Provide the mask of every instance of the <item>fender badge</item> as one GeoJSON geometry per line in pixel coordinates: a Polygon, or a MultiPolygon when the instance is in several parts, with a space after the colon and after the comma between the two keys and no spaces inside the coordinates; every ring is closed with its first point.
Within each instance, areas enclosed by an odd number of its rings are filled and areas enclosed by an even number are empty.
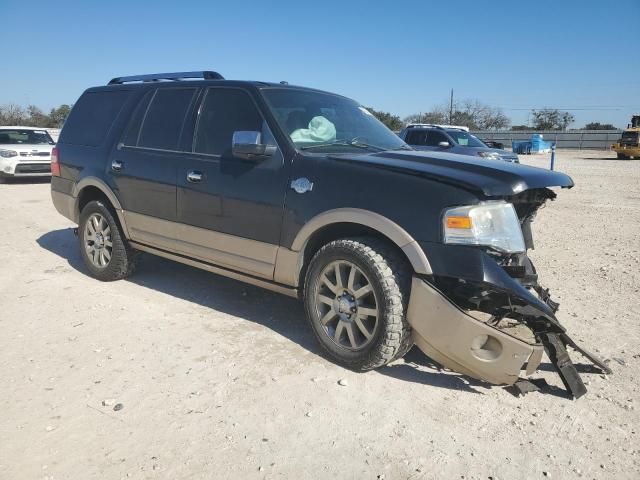
{"type": "Polygon", "coordinates": [[[310,180],[304,177],[292,181],[290,186],[296,193],[301,194],[305,193],[313,189],[313,182],[310,182],[310,180]]]}

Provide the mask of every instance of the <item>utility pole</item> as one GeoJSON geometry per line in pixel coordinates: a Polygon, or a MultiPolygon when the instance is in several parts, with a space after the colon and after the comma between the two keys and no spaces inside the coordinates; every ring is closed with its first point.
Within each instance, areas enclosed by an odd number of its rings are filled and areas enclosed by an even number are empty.
{"type": "Polygon", "coordinates": [[[451,89],[450,97],[450,101],[449,120],[448,124],[452,124],[453,106],[453,89],[451,89]]]}

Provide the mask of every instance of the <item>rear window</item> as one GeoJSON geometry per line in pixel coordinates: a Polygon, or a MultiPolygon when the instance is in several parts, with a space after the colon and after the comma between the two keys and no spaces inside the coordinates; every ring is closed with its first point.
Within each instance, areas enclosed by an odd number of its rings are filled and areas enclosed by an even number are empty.
{"type": "Polygon", "coordinates": [[[129,94],[129,91],[100,91],[98,92],[88,92],[82,95],[73,108],[69,117],[66,121],[61,134],[60,143],[90,146],[98,146],[103,143],[110,129],[122,108],[129,94]]]}
{"type": "Polygon", "coordinates": [[[147,111],[138,139],[137,146],[142,147],[169,150],[177,150],[180,136],[185,117],[195,93],[196,88],[171,88],[169,89],[158,89],[155,94],[147,111]]]}
{"type": "Polygon", "coordinates": [[[47,144],[53,145],[54,142],[46,130],[13,129],[0,129],[0,145],[5,144],[5,145],[18,144],[30,145],[47,144]]]}

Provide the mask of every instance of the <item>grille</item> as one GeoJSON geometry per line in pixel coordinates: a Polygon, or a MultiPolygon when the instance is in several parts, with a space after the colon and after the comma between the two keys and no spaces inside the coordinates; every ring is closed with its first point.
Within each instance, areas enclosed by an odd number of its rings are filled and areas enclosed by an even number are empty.
{"type": "Polygon", "coordinates": [[[50,156],[50,152],[44,152],[22,152],[21,151],[20,156],[27,157],[48,157],[50,156]]]}
{"type": "Polygon", "coordinates": [[[15,171],[16,174],[25,173],[51,173],[51,166],[47,163],[41,164],[20,164],[16,166],[15,171]]]}

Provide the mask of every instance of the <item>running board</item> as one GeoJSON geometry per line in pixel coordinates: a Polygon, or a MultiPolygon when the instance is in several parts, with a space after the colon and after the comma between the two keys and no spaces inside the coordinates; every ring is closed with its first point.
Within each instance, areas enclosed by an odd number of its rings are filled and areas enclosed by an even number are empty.
{"type": "Polygon", "coordinates": [[[129,241],[130,246],[135,249],[172,260],[181,263],[211,272],[223,276],[282,294],[295,298],[299,298],[299,294],[298,289],[258,278],[201,261],[188,257],[176,254],[135,242],[129,241]]]}

